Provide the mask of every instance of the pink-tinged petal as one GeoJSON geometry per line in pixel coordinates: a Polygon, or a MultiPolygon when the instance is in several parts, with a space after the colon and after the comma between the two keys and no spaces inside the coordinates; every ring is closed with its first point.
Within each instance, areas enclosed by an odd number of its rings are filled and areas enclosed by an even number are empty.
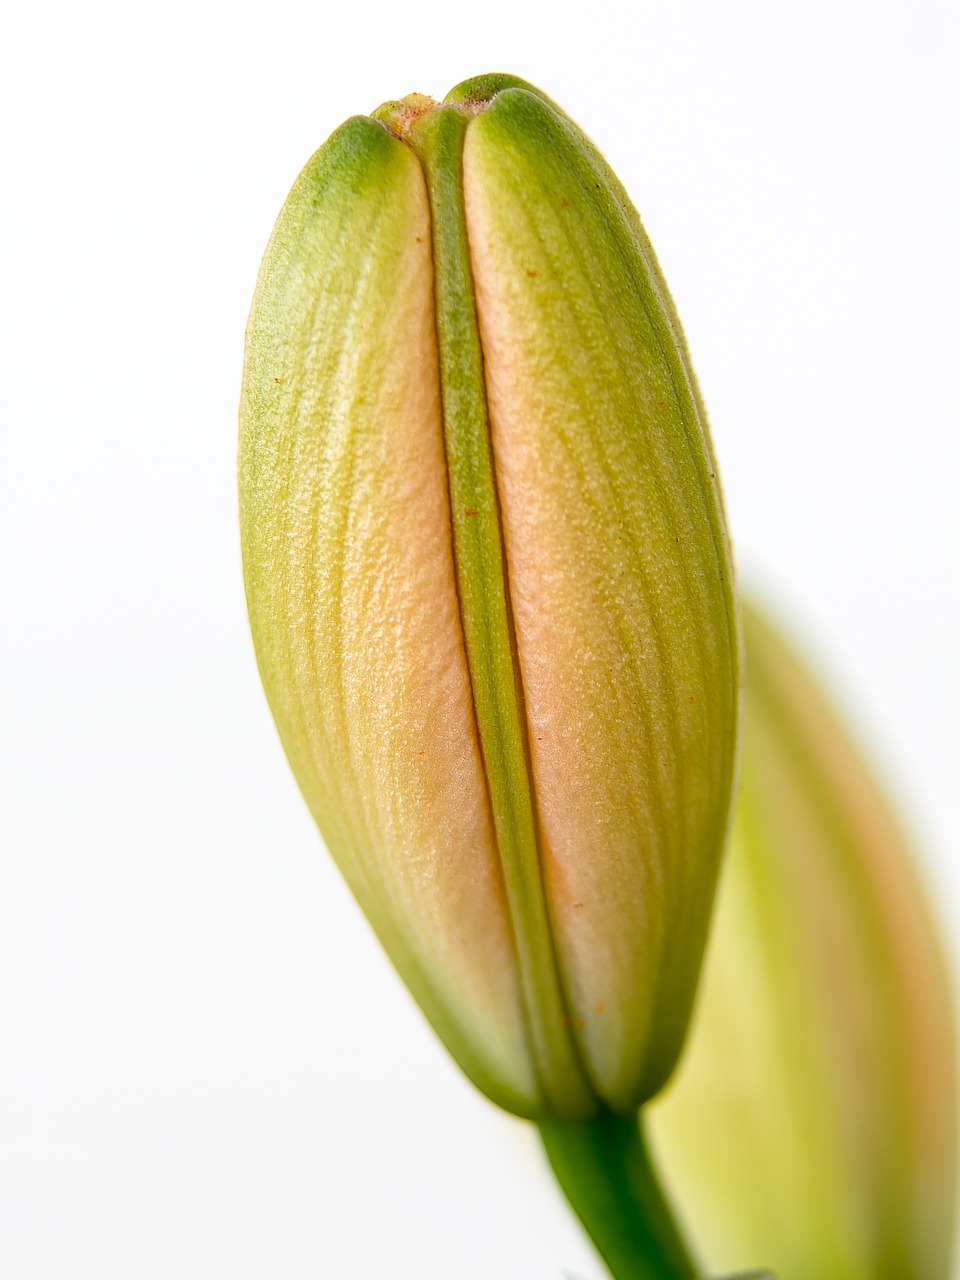
{"type": "Polygon", "coordinates": [[[686,359],[653,262],[583,141],[539,98],[522,90],[505,90],[470,123],[464,151],[464,188],[510,593],[527,718],[533,782],[542,835],[542,858],[560,965],[587,1068],[600,1095],[617,1108],[635,1105],[661,1086],[676,1059],[692,1001],[727,821],[734,764],[737,701],[737,632],[724,527],[702,415],[686,359]]]}
{"type": "Polygon", "coordinates": [[[325,840],[394,962],[466,1071],[491,1095],[519,1111],[534,1108],[537,1098],[527,1053],[515,962],[467,671],[454,576],[436,345],[429,218],[422,172],[411,151],[372,121],[349,121],[306,168],[285,209],[265,261],[250,326],[244,418],[248,425],[241,463],[247,590],[262,676],[288,757],[325,840]]]}
{"type": "Polygon", "coordinates": [[[747,697],[742,789],[691,1041],[675,1082],[650,1113],[650,1129],[680,1207],[712,1272],[755,1261],[783,1276],[815,1276],[820,1280],[875,1280],[879,1276],[908,1276],[915,1280],[948,1280],[956,1209],[957,1091],[953,1004],[939,942],[907,846],[880,792],[816,685],[783,640],[756,613],[746,617],[747,697]]]}

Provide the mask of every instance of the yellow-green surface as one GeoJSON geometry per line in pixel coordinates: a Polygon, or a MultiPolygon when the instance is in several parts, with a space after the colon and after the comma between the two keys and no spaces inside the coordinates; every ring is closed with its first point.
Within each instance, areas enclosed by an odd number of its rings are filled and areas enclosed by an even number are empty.
{"type": "Polygon", "coordinates": [[[248,600],[261,674],[289,760],[325,840],[395,964],[464,1070],[499,1103],[530,1116],[587,1116],[601,1102],[626,1112],[662,1086],[680,1049],[697,978],[730,803],[738,705],[738,635],[727,537],[702,409],[676,318],[638,218],[603,161],[573,125],[535,89],[503,76],[459,85],[443,105],[416,95],[345,123],[309,162],[288,199],[265,256],[248,330],[240,444],[242,532],[248,600]]]}
{"type": "Polygon", "coordinates": [[[646,1115],[657,1160],[697,1249],[713,1274],[748,1264],[768,1266],[782,1280],[948,1280],[956,1194],[956,1089],[952,1005],[937,939],[903,839],[883,800],[818,689],[784,641],[754,612],[746,612],[745,734],[740,794],[693,1031],[676,1079],[646,1115]]]}

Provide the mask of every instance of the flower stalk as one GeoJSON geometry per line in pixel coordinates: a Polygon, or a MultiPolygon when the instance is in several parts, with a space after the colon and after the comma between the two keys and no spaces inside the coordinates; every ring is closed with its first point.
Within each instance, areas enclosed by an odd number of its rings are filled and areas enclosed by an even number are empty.
{"type": "Polygon", "coordinates": [[[541,1122],[540,1133],[549,1161],[560,1185],[615,1280],[696,1280],[698,1273],[653,1167],[641,1124],[636,1117],[622,1116],[605,1109],[585,1122],[541,1122]]]}

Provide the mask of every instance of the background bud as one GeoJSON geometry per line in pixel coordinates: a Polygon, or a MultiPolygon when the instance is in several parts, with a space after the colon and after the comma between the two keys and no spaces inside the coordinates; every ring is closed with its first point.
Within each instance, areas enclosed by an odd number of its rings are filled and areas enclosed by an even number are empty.
{"type": "Polygon", "coordinates": [[[617,181],[581,133],[535,89],[503,76],[461,84],[442,105],[418,94],[347,122],[310,161],[291,193],[267,250],[250,320],[241,418],[241,512],[247,594],[261,674],[291,765],[327,843],[400,972],[464,1069],[499,1103],[532,1117],[588,1115],[601,1102],[628,1111],[660,1088],[677,1058],[695,988],[730,804],[735,752],[738,646],[729,552],[705,421],[676,317],[638,219],[617,181]]]}
{"type": "Polygon", "coordinates": [[[716,1272],[750,1260],[767,1266],[784,1280],[947,1280],[956,1190],[956,1090],[952,1005],[940,949],[906,846],[880,794],[814,684],[787,646],[755,612],[746,612],[747,694],[742,786],[690,1045],[673,1086],[647,1115],[663,1171],[703,1257],[716,1272]]]}

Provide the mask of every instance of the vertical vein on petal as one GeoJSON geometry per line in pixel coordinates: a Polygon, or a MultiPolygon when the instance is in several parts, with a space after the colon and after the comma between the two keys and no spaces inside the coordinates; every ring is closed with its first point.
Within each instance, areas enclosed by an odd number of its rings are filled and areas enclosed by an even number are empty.
{"type": "Polygon", "coordinates": [[[596,1104],[583,1076],[560,979],[544,893],[533,785],[509,600],[498,497],[493,470],[482,353],[475,306],[462,188],[462,147],[469,116],[449,106],[418,119],[409,136],[424,163],[431,200],[437,291],[437,321],[457,582],[474,699],[501,860],[525,994],[531,1049],[546,1100],[554,1114],[587,1114],[596,1104]]]}

